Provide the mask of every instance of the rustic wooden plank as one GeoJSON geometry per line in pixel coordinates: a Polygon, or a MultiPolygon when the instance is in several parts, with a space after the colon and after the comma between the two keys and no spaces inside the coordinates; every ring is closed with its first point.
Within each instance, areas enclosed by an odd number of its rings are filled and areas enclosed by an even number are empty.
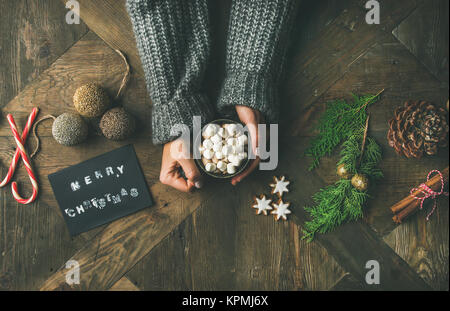
{"type": "MultiPolygon", "coordinates": [[[[2,210],[0,216],[2,237],[1,241],[2,249],[2,272],[0,278],[9,278],[8,289],[35,289],[72,254],[94,235],[99,232],[101,228],[96,229],[72,239],[69,235],[61,215],[53,199],[46,175],[59,169],[58,162],[66,160],[75,162],[83,158],[73,156],[73,148],[62,148],[67,153],[62,157],[57,156],[62,154],[52,139],[48,139],[42,143],[43,150],[33,162],[40,180],[41,192],[39,199],[34,205],[25,207],[16,203],[12,198],[9,186],[1,190],[2,210]]],[[[48,113],[59,114],[66,111],[73,111],[70,96],[66,93],[68,84],[73,88],[77,78],[72,77],[68,69],[72,65],[79,69],[86,63],[86,59],[93,55],[97,56],[89,70],[94,70],[90,73],[80,74],[78,78],[94,79],[102,77],[105,81],[113,77],[106,77],[107,72],[104,68],[111,67],[110,73],[116,76],[115,82],[120,83],[121,70],[117,64],[115,72],[111,63],[121,64],[119,58],[93,34],[87,36],[69,53],[57,61],[36,80],[28,85],[16,98],[3,108],[2,114],[13,113],[19,126],[23,126],[27,115],[36,102],[42,109],[41,116],[48,113]],[[47,105],[48,101],[52,102],[52,108],[47,105]],[[109,52],[108,58],[103,52],[109,52]]],[[[5,173],[15,147],[7,124],[2,117],[0,139],[1,153],[0,151],[2,177],[5,173]]],[[[21,184],[26,184],[24,193],[29,191],[29,182],[22,164],[14,178],[21,184]]],[[[84,152],[92,155],[96,152],[91,146],[90,151],[84,152]]],[[[50,130],[47,124],[46,137],[50,136],[50,130]]]]}
{"type": "Polygon", "coordinates": [[[396,28],[394,29],[393,33],[399,41],[403,43],[432,73],[448,86],[449,78],[449,1],[443,0],[432,0],[430,1],[425,1],[405,20],[396,28]]]}
{"type": "Polygon", "coordinates": [[[328,0],[322,1],[304,0],[300,2],[297,15],[293,26],[290,50],[291,56],[295,56],[295,54],[305,53],[310,43],[318,38],[321,32],[337,18],[342,12],[344,10],[352,6],[354,0],[328,0]]]}
{"type": "Polygon", "coordinates": [[[0,83],[1,87],[0,96],[0,107],[7,103],[30,82],[37,78],[39,74],[58,58],[71,46],[81,38],[88,30],[84,22],[77,25],[68,25],[65,21],[66,10],[59,0],[20,0],[16,1],[0,0],[0,9],[2,16],[0,23],[0,83]]]}
{"type": "Polygon", "coordinates": [[[80,15],[84,23],[102,39],[114,49],[118,49],[124,52],[127,56],[134,72],[143,75],[143,72],[132,28],[131,22],[125,8],[125,0],[107,0],[99,1],[91,0],[79,0],[80,6],[80,15]]]}
{"type": "Polygon", "coordinates": [[[429,222],[426,221],[424,212],[414,216],[405,223],[398,227],[388,235],[384,237],[384,241],[401,257],[412,266],[413,269],[435,290],[443,290],[448,291],[449,287],[449,267],[448,263],[449,259],[449,202],[448,197],[439,200],[439,205],[438,209],[429,222]]]}
{"type": "MultiPolygon", "coordinates": [[[[0,279],[8,279],[7,287],[11,289],[35,289],[68,258],[88,240],[102,229],[96,229],[72,239],[69,235],[61,215],[52,195],[46,176],[52,172],[102,152],[94,147],[99,144],[100,137],[93,137],[87,145],[71,148],[57,146],[51,137],[50,124],[46,123],[38,130],[42,138],[42,151],[33,161],[40,181],[41,193],[38,202],[34,205],[26,207],[17,204],[11,197],[10,188],[1,189],[2,210],[0,214],[2,238],[2,255],[1,259],[2,269],[0,279]]],[[[58,60],[35,81],[27,86],[16,98],[3,108],[2,114],[13,113],[19,126],[23,125],[32,106],[37,105],[42,109],[41,116],[49,113],[57,115],[67,111],[74,111],[71,99],[74,89],[82,82],[92,80],[103,84],[112,91],[118,87],[123,71],[120,58],[95,35],[91,34],[86,36],[66,54],[58,60]]],[[[150,112],[146,100],[146,91],[139,91],[143,86],[142,82],[138,83],[139,79],[133,79],[129,87],[135,87],[135,91],[125,93],[123,97],[140,106],[138,115],[144,123],[150,112]]],[[[0,156],[2,164],[2,177],[15,149],[6,123],[2,117],[0,139],[0,156]]],[[[29,191],[28,179],[22,165],[14,178],[21,184],[25,184],[25,192],[29,191]]],[[[105,142],[104,147],[110,150],[120,144],[105,142]]],[[[145,131],[142,140],[148,142],[149,130],[145,131]]],[[[134,111],[133,105],[128,105],[129,111],[134,111]]],[[[145,153],[151,157],[151,152],[145,153]]],[[[151,168],[146,174],[151,174],[151,168]]]]}
{"type": "Polygon", "coordinates": [[[256,173],[248,182],[237,187],[222,183],[221,191],[230,194],[225,197],[211,199],[206,202],[153,250],[127,274],[128,278],[144,290],[317,290],[329,288],[344,272],[324,248],[317,243],[310,243],[300,240],[299,234],[300,228],[294,223],[277,223],[272,216],[257,216],[251,206],[253,194],[268,193],[270,177],[265,174],[256,173]]]}
{"type": "Polygon", "coordinates": [[[363,285],[357,281],[349,274],[345,274],[339,281],[330,288],[330,291],[361,291],[368,288],[364,288],[364,285],[363,285]]]}
{"type": "Polygon", "coordinates": [[[296,127],[303,112],[311,106],[323,94],[349,70],[353,63],[361,57],[376,44],[379,39],[385,36],[416,8],[417,1],[401,0],[403,1],[382,1],[383,13],[383,26],[368,25],[365,21],[366,10],[360,2],[345,10],[331,23],[321,33],[303,52],[298,54],[294,52],[295,56],[289,65],[287,75],[288,79],[283,92],[287,102],[296,104],[284,105],[283,114],[292,116],[289,120],[293,131],[297,131],[296,127]]]}
{"type": "Polygon", "coordinates": [[[123,277],[115,284],[110,288],[110,291],[140,291],[140,289],[133,284],[130,280],[125,277],[123,277]]]}
{"type": "MultiPolygon", "coordinates": [[[[156,184],[150,188],[155,198],[156,206],[113,222],[72,257],[80,263],[82,273],[80,285],[73,286],[74,289],[85,290],[108,289],[117,282],[121,275],[123,275],[140,260],[156,245],[175,228],[200,205],[200,201],[205,200],[207,195],[211,190],[208,184],[205,188],[204,192],[187,195],[175,193],[175,190],[168,189],[160,184],[156,184]]],[[[41,290],[56,290],[65,286],[65,272],[63,266],[41,286],[41,290]]]]}
{"type": "MultiPolygon", "coordinates": [[[[370,229],[368,225],[361,221],[343,225],[331,233],[317,236],[316,240],[320,243],[345,271],[349,273],[360,282],[365,282],[365,275],[367,271],[364,266],[368,260],[379,260],[381,267],[381,278],[383,282],[379,285],[374,285],[372,289],[381,290],[421,290],[429,288],[425,282],[418,276],[408,264],[404,261],[370,229]]],[[[289,194],[288,199],[291,203],[293,214],[291,220],[300,226],[309,218],[302,207],[311,204],[311,196],[326,184],[317,173],[308,171],[308,163],[298,159],[304,153],[307,137],[290,137],[290,152],[280,151],[280,164],[277,169],[280,173],[289,172],[289,177],[295,188],[289,194]]]]}
{"type": "MultiPolygon", "coordinates": [[[[40,204],[47,204],[58,216],[48,228],[49,233],[68,239],[67,231],[62,229],[56,233],[51,229],[57,224],[62,228],[63,220],[54,201],[48,182],[45,176],[59,169],[107,151],[126,143],[134,144],[141,162],[146,176],[158,206],[123,219],[109,226],[74,257],[80,262],[83,273],[81,288],[108,288],[117,282],[120,277],[199,205],[201,195],[188,196],[154,183],[158,179],[161,154],[161,148],[151,145],[149,123],[150,107],[143,80],[135,79],[135,87],[132,92],[133,83],[124,95],[123,103],[138,119],[141,133],[129,141],[120,143],[107,141],[101,137],[93,137],[86,143],[73,148],[63,147],[51,142],[49,124],[39,130],[42,137],[42,152],[34,159],[41,185],[40,204]],[[101,263],[118,260],[115,270],[101,263]],[[112,247],[115,253],[109,252],[108,247],[112,247]]],[[[123,65],[118,55],[94,35],[90,33],[41,75],[39,79],[30,85],[5,107],[5,111],[13,112],[19,124],[23,124],[33,103],[39,103],[43,114],[57,114],[74,110],[71,100],[75,88],[86,81],[100,82],[112,95],[118,87],[123,73],[123,65]]],[[[64,266],[53,278],[61,283],[45,283],[44,288],[58,288],[65,283],[64,266]]],[[[12,146],[7,128],[2,127],[0,131],[1,146],[12,146]]],[[[30,217],[25,217],[30,225],[33,209],[20,209],[24,213],[30,213],[30,217]]],[[[24,180],[25,175],[18,173],[18,180],[24,180]]],[[[6,159],[11,155],[11,150],[5,154],[6,159]]]]}
{"type": "MultiPolygon", "coordinates": [[[[350,71],[341,79],[322,97],[319,112],[323,109],[323,102],[337,98],[350,98],[349,93],[362,94],[376,93],[382,89],[386,89],[379,101],[369,109],[371,114],[370,133],[378,142],[381,146],[384,154],[381,167],[385,174],[382,184],[377,186],[374,191],[384,195],[374,197],[369,204],[365,219],[378,234],[385,235],[392,231],[396,226],[391,220],[392,215],[388,208],[406,195],[412,187],[424,181],[428,172],[433,169],[441,169],[448,166],[448,148],[442,150],[438,156],[432,157],[426,157],[420,160],[408,160],[398,156],[388,144],[386,137],[388,126],[387,122],[392,116],[395,108],[410,99],[422,99],[443,106],[447,100],[448,90],[432,75],[393,37],[389,37],[382,41],[353,65],[350,71]]],[[[317,172],[328,183],[334,182],[336,178],[334,166],[339,157],[324,158],[321,165],[317,172]]]]}
{"type": "MultiPolygon", "coordinates": [[[[388,144],[386,137],[388,128],[387,121],[392,117],[395,107],[410,99],[423,99],[443,106],[448,96],[447,87],[442,85],[433,75],[429,73],[406,48],[393,37],[387,37],[354,64],[347,74],[327,91],[321,99],[323,103],[329,100],[344,97],[351,92],[358,94],[375,93],[382,89],[386,89],[380,101],[370,108],[371,115],[370,134],[377,139],[381,146],[384,154],[381,166],[385,174],[383,181],[374,187],[372,193],[378,194],[370,200],[365,213],[365,221],[380,235],[390,235],[384,239],[417,271],[421,271],[418,265],[419,257],[427,261],[427,273],[421,274],[432,288],[442,288],[448,273],[442,273],[442,268],[447,269],[447,265],[442,266],[442,261],[448,260],[448,247],[444,247],[447,240],[440,235],[448,230],[448,215],[445,201],[441,202],[436,217],[429,222],[433,225],[424,225],[423,213],[412,217],[398,229],[391,219],[392,215],[389,207],[406,195],[412,187],[417,185],[424,181],[428,172],[433,169],[448,166],[448,149],[444,149],[438,156],[425,158],[420,160],[409,160],[399,157],[388,144]],[[431,242],[426,244],[419,243],[425,235],[430,237],[431,242]],[[419,232],[417,228],[425,228],[419,232]]],[[[328,184],[336,181],[335,166],[338,155],[322,160],[317,172],[328,184]]],[[[320,105],[319,113],[324,108],[320,105]]]]}
{"type": "MultiPolygon", "coordinates": [[[[30,1],[26,0],[14,1],[0,0],[0,9],[2,16],[0,23],[0,107],[3,107],[29,83],[34,80],[72,45],[85,35],[88,30],[85,24],[69,25],[65,23],[65,17],[66,11],[60,1],[55,0],[47,1],[40,0],[30,1]]],[[[61,239],[59,235],[47,230],[48,223],[55,223],[60,217],[44,204],[37,203],[29,206],[26,211],[12,198],[9,187],[0,190],[0,288],[5,289],[25,290],[36,289],[39,284],[60,265],[65,258],[84,243],[85,239],[81,237],[69,243],[67,239],[61,239]]],[[[54,231],[65,231],[65,227],[56,225],[54,231]]],[[[1,176],[6,172],[1,164],[0,168],[1,176]]],[[[1,119],[0,123],[2,128],[8,124],[1,119]]],[[[12,150],[8,150],[8,158],[5,163],[9,163],[9,155],[12,150]]],[[[2,149],[6,145],[2,142],[2,149]]]]}
{"type": "Polygon", "coordinates": [[[188,220],[185,220],[157,245],[125,275],[142,290],[149,291],[162,291],[189,290],[192,286],[191,275],[188,267],[189,262],[185,257],[185,246],[189,242],[185,240],[184,231],[184,223],[188,220]]]}

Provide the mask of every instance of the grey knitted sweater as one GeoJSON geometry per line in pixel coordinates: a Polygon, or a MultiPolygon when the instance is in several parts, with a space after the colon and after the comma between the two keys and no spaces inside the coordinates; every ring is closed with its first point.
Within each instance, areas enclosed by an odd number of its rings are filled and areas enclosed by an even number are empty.
{"type": "Polygon", "coordinates": [[[268,122],[278,122],[279,87],[282,77],[290,26],[294,16],[297,0],[232,0],[227,43],[226,74],[219,97],[214,103],[206,96],[202,89],[205,71],[209,61],[211,46],[208,0],[127,0],[126,5],[132,22],[138,48],[145,74],[148,90],[153,104],[152,117],[153,143],[163,144],[172,140],[177,136],[171,136],[171,128],[176,124],[185,124],[192,128],[192,116],[201,116],[203,122],[208,122],[215,117],[216,112],[223,115],[231,114],[235,105],[244,105],[261,111],[268,122]]]}

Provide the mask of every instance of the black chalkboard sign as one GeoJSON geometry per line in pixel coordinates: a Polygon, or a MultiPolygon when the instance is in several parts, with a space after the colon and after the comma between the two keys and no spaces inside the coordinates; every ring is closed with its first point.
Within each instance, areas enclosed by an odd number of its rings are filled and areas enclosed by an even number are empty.
{"type": "Polygon", "coordinates": [[[152,199],[133,146],[125,146],[55,173],[48,176],[50,183],[71,235],[75,235],[153,205],[152,199]]]}

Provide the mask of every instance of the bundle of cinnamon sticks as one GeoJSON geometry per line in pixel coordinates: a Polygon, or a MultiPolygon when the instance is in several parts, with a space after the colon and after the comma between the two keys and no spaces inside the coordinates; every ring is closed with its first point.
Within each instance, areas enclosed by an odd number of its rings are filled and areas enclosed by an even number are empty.
{"type": "MultiPolygon", "coordinates": [[[[404,219],[418,210],[420,206],[421,201],[415,198],[424,196],[418,188],[415,192],[409,195],[398,203],[391,207],[391,209],[394,214],[393,219],[395,223],[400,224],[404,219]]],[[[440,175],[436,174],[428,181],[424,183],[434,191],[440,191],[441,187],[441,179],[440,175]]],[[[449,174],[449,167],[448,167],[442,171],[442,175],[444,180],[444,184],[448,184],[449,174]]]]}

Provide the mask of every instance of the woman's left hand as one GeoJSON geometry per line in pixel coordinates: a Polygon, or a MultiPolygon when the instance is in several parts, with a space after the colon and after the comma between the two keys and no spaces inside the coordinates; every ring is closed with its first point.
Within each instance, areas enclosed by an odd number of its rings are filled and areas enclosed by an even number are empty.
{"type": "MultiPolygon", "coordinates": [[[[249,131],[252,146],[253,154],[257,155],[258,139],[258,124],[264,122],[262,114],[259,111],[246,106],[238,105],[237,104],[236,109],[239,118],[244,125],[246,125],[249,131]]],[[[257,168],[260,162],[260,158],[256,155],[256,159],[252,160],[252,161],[248,168],[238,175],[232,178],[231,182],[234,186],[246,177],[257,168]]]]}

